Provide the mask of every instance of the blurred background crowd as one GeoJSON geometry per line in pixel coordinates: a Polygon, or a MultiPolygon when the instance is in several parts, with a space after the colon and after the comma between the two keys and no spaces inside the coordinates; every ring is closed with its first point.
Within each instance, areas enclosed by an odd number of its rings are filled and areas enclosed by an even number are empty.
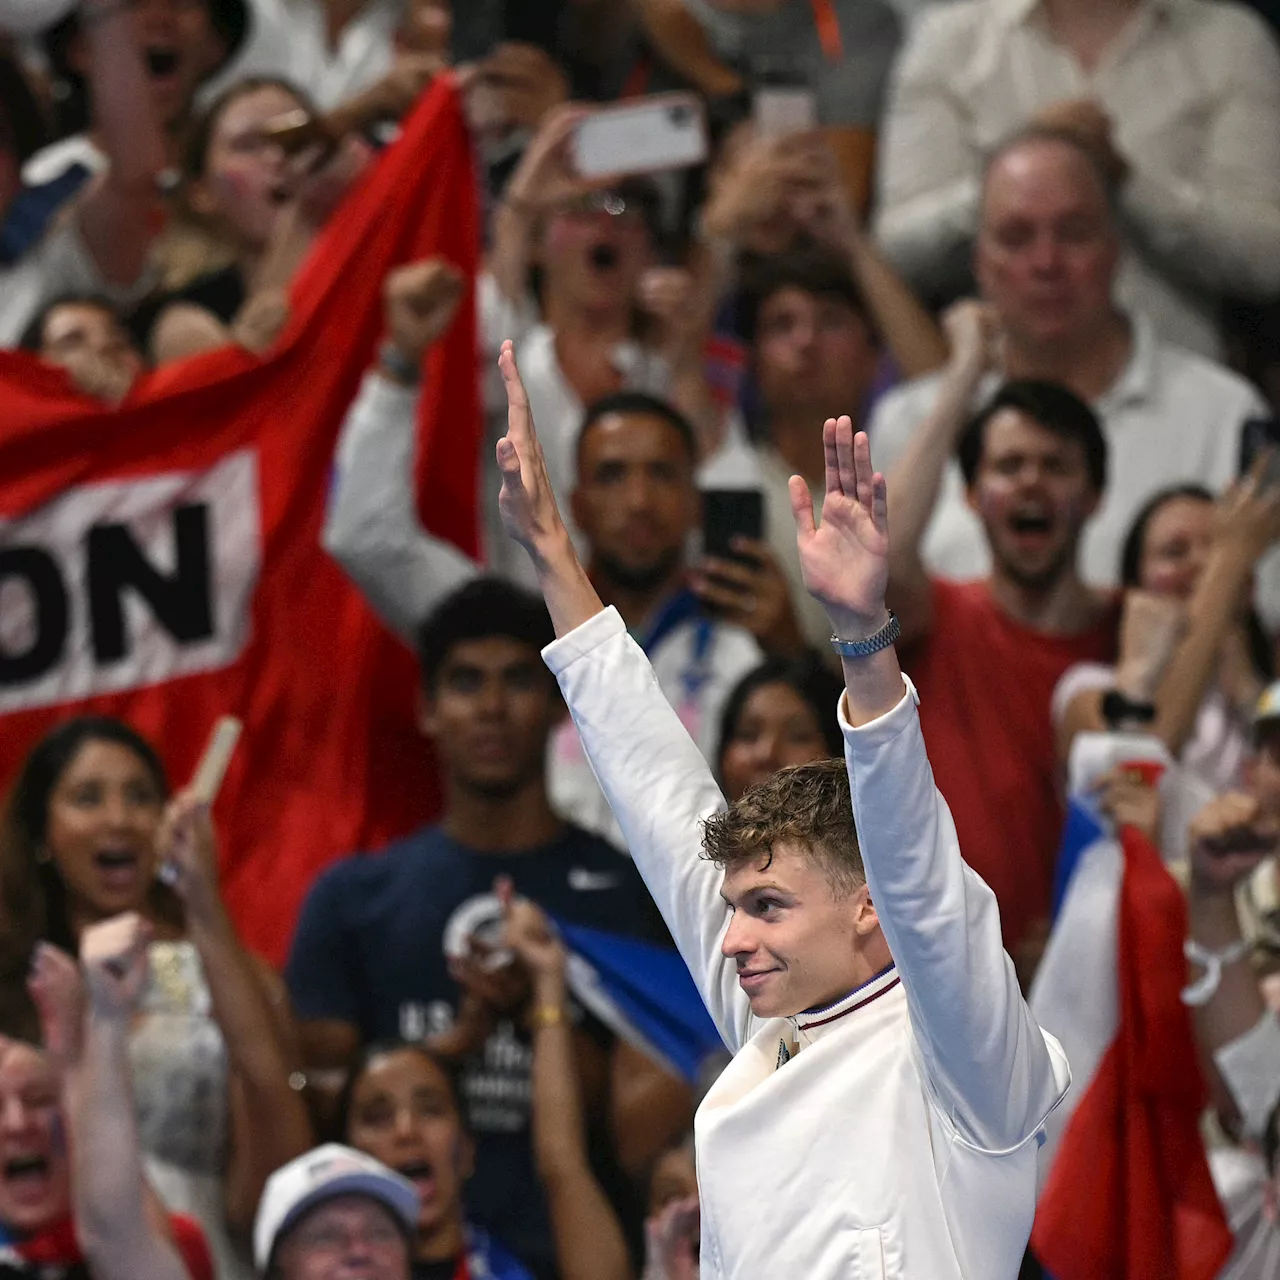
{"type": "MultiPolygon", "coordinates": [[[[1174,959],[1200,1074],[1187,1099],[1235,1253],[1200,1270],[1075,1270],[1076,1276],[1280,1277],[1276,1155],[1280,1070],[1280,684],[1275,684],[1280,608],[1280,9],[1266,0],[436,0],[0,0],[0,343],[10,350],[0,418],[57,401],[107,439],[140,423],[180,441],[190,400],[135,418],[152,388],[225,353],[270,367],[340,222],[432,101],[458,104],[469,144],[463,181],[479,212],[479,263],[432,253],[378,272],[378,338],[339,405],[321,528],[305,531],[418,663],[398,694],[433,753],[358,764],[438,803],[430,824],[313,868],[295,903],[254,902],[272,946],[257,948],[222,889],[210,807],[173,777],[172,742],[84,706],[74,680],[35,695],[48,604],[28,542],[43,503],[73,522],[92,500],[76,466],[37,503],[8,492],[0,525],[0,717],[40,703],[57,714],[10,771],[0,844],[0,1274],[109,1280],[248,1275],[692,1280],[698,1273],[692,1110],[721,1063],[715,1051],[674,1053],[618,1015],[583,955],[596,937],[660,964],[669,944],[538,651],[552,636],[529,564],[501,534],[494,446],[506,423],[496,350],[512,338],[558,497],[601,597],[618,609],[731,801],[781,767],[839,754],[837,667],[799,573],[786,480],[799,473],[821,499],[824,418],[850,413],[888,479],[893,540],[890,591],[933,765],[968,861],[996,892],[1011,962],[1030,993],[1067,886],[1061,849],[1068,812],[1148,839],[1181,889],[1166,905],[1187,945],[1174,959]],[[441,344],[463,324],[470,401],[437,401],[441,344]],[[452,539],[421,508],[422,473],[474,526],[452,539]],[[424,417],[469,458],[457,475],[424,452],[424,417]]],[[[126,630],[164,594],[168,566],[119,569],[146,590],[120,607],[126,630]]],[[[29,432],[0,486],[54,458],[29,432]]],[[[278,721],[248,728],[305,757],[308,735],[278,721]]],[[[153,667],[125,679],[164,690],[195,668],[153,667]]],[[[348,702],[337,638],[317,663],[348,702]]],[[[343,348],[340,305],[325,314],[328,351],[343,348]]],[[[90,590],[96,645],[110,609],[90,590]]]]}

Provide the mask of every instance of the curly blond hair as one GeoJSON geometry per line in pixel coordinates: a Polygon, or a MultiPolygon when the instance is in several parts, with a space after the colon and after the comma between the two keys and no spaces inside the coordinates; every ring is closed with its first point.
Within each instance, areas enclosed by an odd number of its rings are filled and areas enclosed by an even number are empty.
{"type": "Polygon", "coordinates": [[[750,860],[761,860],[767,868],[780,841],[805,848],[822,867],[837,895],[850,893],[867,881],[854,818],[846,764],[842,759],[830,759],[785,768],[749,789],[725,811],[704,822],[703,855],[723,870],[750,860]]]}

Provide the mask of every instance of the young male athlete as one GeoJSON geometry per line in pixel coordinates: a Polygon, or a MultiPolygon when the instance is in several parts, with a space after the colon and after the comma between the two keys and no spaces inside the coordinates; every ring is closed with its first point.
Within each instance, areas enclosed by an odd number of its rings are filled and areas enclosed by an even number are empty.
{"type": "Polygon", "coordinates": [[[914,687],[902,674],[892,645],[898,628],[884,606],[889,542],[884,479],[872,472],[868,440],[845,417],[825,423],[826,491],[820,527],[804,480],[789,482],[804,581],[829,616],[847,684],[840,710],[847,759],[786,768],[727,808],[710,770],[658,687],[648,663],[613,609],[602,609],[556,508],[522,384],[508,343],[499,359],[509,399],[508,433],[498,444],[503,522],[532,558],[558,637],[545,651],[634,858],[734,1057],[698,1110],[695,1135],[702,1211],[701,1267],[706,1280],[750,1280],[785,1275],[817,1280],[906,1276],[942,1280],[1011,1280],[1018,1272],[1034,1214],[1038,1134],[1070,1082],[1065,1055],[1029,1015],[1003,944],[992,891],[963,863],[950,814],[933,781],[919,725],[914,687]]]}

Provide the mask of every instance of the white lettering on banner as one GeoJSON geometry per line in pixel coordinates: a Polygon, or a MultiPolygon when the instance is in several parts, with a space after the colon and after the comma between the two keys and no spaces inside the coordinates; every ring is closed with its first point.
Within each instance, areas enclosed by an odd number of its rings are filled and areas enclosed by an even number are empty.
{"type": "Polygon", "coordinates": [[[177,677],[220,669],[236,661],[250,638],[252,598],[260,573],[262,540],[257,455],[248,449],[230,454],[205,472],[178,472],[76,487],[25,517],[0,522],[0,713],[21,710],[156,684],[177,677]]]}

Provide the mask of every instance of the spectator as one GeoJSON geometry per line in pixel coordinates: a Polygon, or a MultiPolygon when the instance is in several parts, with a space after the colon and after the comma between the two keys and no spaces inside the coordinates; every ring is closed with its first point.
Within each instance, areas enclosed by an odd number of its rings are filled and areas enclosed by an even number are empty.
{"type": "Polygon", "coordinates": [[[310,1135],[300,1099],[288,1085],[288,1013],[273,975],[246,956],[218,896],[213,832],[205,815],[185,796],[166,807],[168,788],[161,763],[150,745],[119,721],[81,716],[57,726],[31,751],[13,788],[0,832],[0,994],[10,1007],[21,1007],[24,977],[35,945],[43,939],[74,955],[85,927],[125,911],[139,911],[157,930],[149,955],[151,976],[131,1038],[138,1116],[149,1177],[169,1207],[199,1218],[224,1276],[242,1274],[231,1233],[249,1226],[268,1171],[308,1144],[310,1135]],[[172,864],[173,890],[156,877],[164,864],[172,864]]]}
{"type": "Polygon", "coordinates": [[[360,1276],[363,1280],[409,1280],[417,1275],[411,1263],[411,1246],[420,1210],[418,1193],[413,1184],[365,1154],[337,1144],[325,1144],[298,1157],[274,1173],[266,1186],[254,1228],[254,1260],[260,1280],[330,1280],[334,1277],[360,1276]]]}
{"type": "MultiPolygon", "coordinates": [[[[1114,584],[1122,540],[1141,506],[1160,488],[1194,479],[1220,491],[1236,477],[1240,459],[1240,423],[1267,412],[1255,390],[1220,366],[1157,340],[1145,315],[1120,311],[1112,297],[1119,236],[1104,176],[1090,152],[1069,134],[1035,129],[1018,136],[999,151],[986,170],[975,263],[981,292],[993,309],[1000,334],[1000,370],[974,386],[975,398],[990,396],[1000,377],[1047,379],[1061,383],[1094,407],[1103,425],[1110,455],[1108,491],[1084,538],[1082,570],[1090,585],[1114,584]]],[[[982,576],[991,565],[979,518],[966,504],[958,470],[950,468],[923,546],[925,563],[938,575],[964,580],[982,576]]],[[[881,465],[890,470],[939,396],[938,380],[925,379],[894,392],[880,403],[869,427],[881,465]]],[[[1280,599],[1273,600],[1272,571],[1264,566],[1259,607],[1268,625],[1280,618],[1280,599]]]]}
{"type": "Polygon", "coordinates": [[[49,299],[65,294],[108,293],[118,302],[134,295],[140,287],[147,250],[156,229],[157,198],[156,178],[164,163],[162,139],[145,91],[145,69],[135,38],[133,11],[104,0],[91,0],[82,7],[86,29],[80,43],[87,70],[102,149],[99,176],[87,186],[81,181],[42,186],[53,178],[19,178],[42,154],[36,150],[41,115],[15,63],[0,52],[0,345],[13,346],[30,320],[49,299]]]}
{"type": "Polygon", "coordinates": [[[0,1097],[4,1104],[3,1157],[7,1174],[0,1185],[0,1226],[5,1238],[0,1265],[3,1275],[38,1280],[214,1280],[212,1261],[200,1228],[191,1218],[165,1215],[156,1204],[143,1176],[123,1048],[128,1036],[97,1008],[86,1018],[81,980],[75,962],[55,948],[43,946],[35,954],[27,987],[39,1008],[43,1050],[21,1039],[0,1038],[0,1097]],[[121,1071],[111,1075],[118,1058],[121,1071]]]}
{"type": "MultiPolygon", "coordinates": [[[[253,329],[264,297],[277,296],[279,322],[284,322],[284,295],[314,236],[364,164],[368,149],[350,141],[314,174],[306,175],[265,130],[292,112],[311,113],[306,97],[283,80],[253,79],[237,82],[212,102],[195,120],[184,152],[175,221],[157,247],[163,290],[136,318],[135,327],[158,363],[238,340],[255,351],[268,346],[253,329]]],[[[279,324],[265,336],[274,341],[279,324]]],[[[320,159],[313,148],[304,159],[320,159]]]]}
{"type": "Polygon", "coordinates": [[[1218,309],[1223,296],[1269,297],[1280,291],[1280,57],[1273,34],[1244,6],[1195,0],[1129,0],[1101,7],[1074,0],[968,0],[930,8],[916,23],[896,73],[880,151],[878,237],[890,259],[917,289],[937,300],[966,292],[966,251],[979,223],[984,159],[1010,129],[1034,124],[1066,131],[1092,149],[1117,182],[1117,204],[1126,232],[1126,249],[1115,296],[1124,310],[1147,317],[1161,340],[1214,356],[1221,352],[1218,309]]]}
{"type": "MultiPolygon", "coordinates": [[[[130,82],[137,100],[129,105],[161,129],[168,162],[176,161],[199,88],[235,54],[249,32],[251,19],[244,0],[203,0],[181,5],[172,0],[147,0],[130,11],[134,19],[121,27],[140,63],[141,78],[130,82]]],[[[125,150],[104,149],[102,105],[93,84],[92,51],[94,23],[82,6],[45,32],[41,40],[58,88],[55,98],[62,103],[58,124],[60,140],[35,157],[28,169],[28,181],[37,184],[84,179],[128,158],[128,145],[137,146],[138,137],[124,138],[125,150]],[[85,97],[86,80],[90,90],[87,104],[85,97]]]]}
{"type": "MultiPolygon", "coordinates": [[[[462,1070],[462,1095],[476,1146],[476,1168],[467,1195],[476,1220],[493,1231],[540,1277],[553,1268],[553,1244],[534,1168],[529,1128],[530,1047],[519,1026],[529,983],[518,966],[500,964],[501,906],[490,890],[496,875],[508,875],[523,894],[559,918],[625,935],[661,936],[646,912],[644,890],[633,867],[600,838],[561,821],[551,809],[544,778],[548,739],[562,711],[554,681],[539,658],[551,626],[538,600],[496,580],[478,580],[448,598],[420,630],[422,725],[433,741],[444,778],[447,805],[441,823],[401,840],[379,856],[345,860],[321,875],[304,902],[287,969],[310,1067],[342,1067],[362,1044],[390,1038],[443,1042],[462,1070]]],[[[626,1170],[641,1170],[688,1117],[688,1090],[587,1018],[574,1037],[597,1082],[612,1071],[611,1122],[620,1162],[626,1170]]],[[[595,1090],[591,1098],[593,1120],[601,1117],[603,1100],[595,1090]]]]}
{"type": "Polygon", "coordinates": [[[1053,869],[1063,818],[1049,708],[1056,682],[1075,662],[1107,660],[1114,654],[1117,608],[1106,595],[1082,583],[1078,550],[1084,524],[1101,501],[1108,475],[1107,449],[1097,417],[1078,397],[1054,383],[1011,380],[972,419],[967,408],[990,360],[988,318],[979,305],[969,303],[948,316],[954,354],[933,412],[918,430],[887,481],[896,527],[890,562],[889,601],[901,623],[903,662],[920,690],[921,723],[939,789],[948,800],[967,862],[996,894],[1006,948],[1015,958],[1035,927],[1048,916],[1053,869]],[[921,557],[921,541],[949,459],[958,450],[970,506],[979,515],[993,566],[988,577],[960,584],[930,576],[921,557]]]}
{"type": "Polygon", "coordinates": [[[641,0],[640,11],[654,45],[672,65],[713,98],[775,85],[802,86],[813,96],[814,124],[822,125],[839,158],[847,187],[857,207],[865,209],[870,185],[871,159],[889,73],[900,38],[900,24],[892,7],[879,0],[680,0],[641,0]]]}
{"type": "MultiPolygon", "coordinates": [[[[591,548],[591,570],[598,584],[643,639],[668,697],[681,709],[704,751],[713,751],[721,704],[736,679],[759,661],[760,648],[746,631],[708,616],[685,584],[685,547],[697,520],[693,429],[670,405],[639,393],[625,392],[592,405],[580,430],[578,453],[579,484],[573,499],[578,526],[591,548]]],[[[417,393],[412,384],[427,349],[448,324],[460,286],[441,263],[413,264],[388,277],[387,327],[392,340],[349,415],[339,450],[339,473],[325,532],[326,544],[392,628],[408,639],[449,590],[474,577],[478,570],[464,555],[425,534],[418,524],[410,479],[417,393]]],[[[549,777],[557,810],[584,828],[617,837],[616,823],[567,721],[556,735],[549,777]]],[[[786,593],[779,582],[781,606],[769,612],[769,629],[794,647],[797,634],[786,593]]]]}
{"type": "Polygon", "coordinates": [[[143,360],[115,307],[105,297],[61,297],[43,308],[31,322],[21,340],[21,347],[39,356],[44,362],[64,369],[76,387],[85,394],[115,407],[125,399],[143,369],[143,360]]]}
{"type": "Polygon", "coordinates": [[[390,1042],[365,1047],[348,1077],[339,1109],[339,1127],[344,1142],[384,1163],[414,1185],[421,1202],[411,1253],[415,1280],[452,1280],[462,1266],[468,1276],[492,1277],[496,1280],[532,1280],[531,1274],[485,1231],[466,1222],[462,1193],[474,1163],[474,1148],[464,1123],[452,1068],[420,1042],[390,1042]]]}
{"type": "MultiPolygon", "coordinates": [[[[486,360],[495,361],[501,341],[512,337],[529,372],[530,400],[546,425],[547,464],[565,501],[573,484],[575,443],[586,405],[624,389],[671,397],[700,427],[701,400],[698,396],[702,335],[689,325],[691,280],[685,274],[646,275],[654,265],[658,206],[658,190],[648,179],[622,178],[605,190],[574,175],[569,157],[571,134],[587,109],[564,106],[549,113],[525,151],[494,214],[488,267],[480,282],[481,329],[486,360]],[[530,292],[530,273],[536,265],[540,281],[538,298],[530,292]],[[676,387],[693,386],[691,394],[674,396],[676,387]]],[[[498,479],[491,448],[486,449],[482,497],[486,510],[486,548],[492,569],[518,581],[527,581],[528,569],[509,551],[495,506],[498,479]]],[[[491,444],[501,435],[506,404],[492,372],[485,383],[491,444]]]]}
{"type": "MultiPolygon", "coordinates": [[[[794,540],[787,484],[790,474],[801,474],[820,495],[823,470],[821,439],[813,425],[831,414],[849,413],[863,422],[883,381],[887,357],[908,375],[924,375],[945,362],[946,348],[939,328],[887,265],[861,230],[840,187],[832,153],[819,138],[798,136],[770,143],[751,138],[731,143],[714,177],[701,226],[710,252],[721,261],[716,293],[729,288],[731,255],[738,257],[738,323],[750,346],[749,362],[760,401],[759,448],[744,479],[760,485],[764,493],[766,534],[774,557],[782,570],[807,643],[826,652],[828,630],[821,611],[803,588],[794,540]]],[[[714,600],[730,619],[744,625],[764,614],[770,575],[762,573],[754,584],[739,571],[740,597],[714,600]]]]}
{"type": "Polygon", "coordinates": [[[784,767],[840,756],[843,748],[835,711],[842,690],[838,678],[813,658],[798,662],[770,659],[746,674],[730,692],[721,715],[716,771],[721,788],[730,804],[739,799],[748,787],[763,781],[784,767]]]}
{"type": "Polygon", "coordinates": [[[1160,492],[1142,509],[1125,541],[1120,576],[1126,595],[1118,666],[1083,665],[1066,672],[1053,696],[1060,759],[1067,760],[1075,733],[1132,727],[1151,733],[1194,775],[1216,791],[1239,786],[1250,745],[1254,708],[1271,671],[1270,643],[1249,606],[1255,561],[1280,537],[1280,495],[1254,477],[1247,478],[1219,504],[1199,485],[1187,485],[1160,492]]]}

